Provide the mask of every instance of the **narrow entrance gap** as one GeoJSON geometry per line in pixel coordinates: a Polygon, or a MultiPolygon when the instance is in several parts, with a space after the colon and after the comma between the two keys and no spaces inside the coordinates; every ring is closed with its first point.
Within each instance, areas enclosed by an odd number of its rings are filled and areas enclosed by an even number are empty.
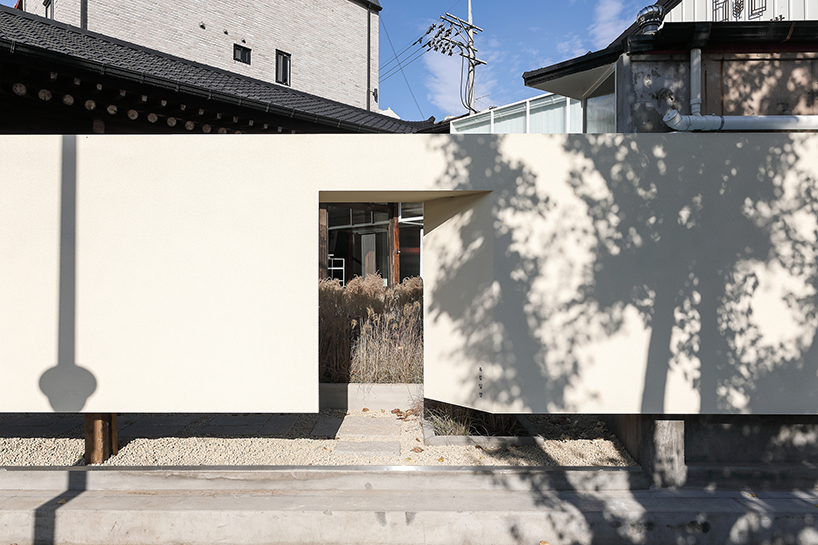
{"type": "Polygon", "coordinates": [[[423,320],[421,271],[423,224],[423,203],[388,202],[366,203],[332,203],[319,204],[319,380],[323,383],[421,383],[423,378],[422,343],[423,320]]]}

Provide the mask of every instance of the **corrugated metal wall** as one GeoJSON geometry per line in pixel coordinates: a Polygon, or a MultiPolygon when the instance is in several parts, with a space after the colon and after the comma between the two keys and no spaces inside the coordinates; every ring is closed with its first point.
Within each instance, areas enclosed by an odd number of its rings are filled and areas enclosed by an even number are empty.
{"type": "Polygon", "coordinates": [[[669,22],[714,21],[722,21],[726,15],[730,21],[764,21],[783,17],[783,20],[811,20],[818,19],[818,0],[744,0],[738,19],[734,13],[736,0],[684,0],[669,13],[665,20],[669,22]]]}

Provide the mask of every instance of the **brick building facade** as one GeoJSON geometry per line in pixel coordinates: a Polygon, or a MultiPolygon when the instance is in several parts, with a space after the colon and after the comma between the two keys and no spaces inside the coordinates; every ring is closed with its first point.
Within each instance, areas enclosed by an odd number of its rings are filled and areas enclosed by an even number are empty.
{"type": "Polygon", "coordinates": [[[270,82],[280,83],[305,92],[358,107],[377,111],[376,93],[378,78],[378,13],[382,8],[376,0],[222,0],[179,2],[160,2],[137,0],[123,3],[112,0],[50,0],[46,6],[41,0],[23,0],[23,9],[29,12],[211,66],[270,82]]]}

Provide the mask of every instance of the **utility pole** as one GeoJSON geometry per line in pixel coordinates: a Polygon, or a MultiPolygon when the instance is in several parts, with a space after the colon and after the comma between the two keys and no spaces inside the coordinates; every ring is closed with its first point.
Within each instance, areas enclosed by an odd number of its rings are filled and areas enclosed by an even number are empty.
{"type": "Polygon", "coordinates": [[[475,66],[475,59],[474,38],[473,33],[474,31],[472,9],[472,0],[468,0],[468,28],[467,32],[468,36],[469,67],[467,83],[467,88],[468,106],[470,114],[476,112],[474,101],[474,88],[475,66]]]}
{"type": "Polygon", "coordinates": [[[474,46],[474,31],[481,32],[483,30],[473,24],[472,7],[472,1],[468,1],[468,20],[466,21],[448,13],[440,17],[441,21],[433,25],[427,30],[426,35],[435,32],[424,45],[429,51],[434,50],[451,56],[455,51],[469,63],[465,92],[461,89],[461,101],[471,114],[476,113],[474,96],[475,92],[474,85],[476,66],[487,63],[476,58],[477,50],[474,46]]]}

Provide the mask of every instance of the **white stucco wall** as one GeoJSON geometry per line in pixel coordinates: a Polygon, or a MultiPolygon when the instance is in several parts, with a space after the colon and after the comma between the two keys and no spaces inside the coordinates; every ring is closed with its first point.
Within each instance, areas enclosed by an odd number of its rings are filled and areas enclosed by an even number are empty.
{"type": "Polygon", "coordinates": [[[801,135],[670,134],[666,135],[350,136],[84,136],[76,138],[76,250],[63,259],[76,258],[75,328],[59,327],[67,302],[59,287],[66,270],[59,257],[69,225],[59,219],[60,193],[73,178],[71,136],[1,137],[0,256],[0,411],[49,411],[55,406],[42,391],[52,388],[60,400],[82,398],[82,410],[100,412],[165,411],[317,411],[317,214],[319,202],[425,201],[425,396],[497,412],[684,413],[815,413],[818,376],[816,261],[818,137],[801,135]],[[40,378],[59,361],[58,379],[40,378]]]}

